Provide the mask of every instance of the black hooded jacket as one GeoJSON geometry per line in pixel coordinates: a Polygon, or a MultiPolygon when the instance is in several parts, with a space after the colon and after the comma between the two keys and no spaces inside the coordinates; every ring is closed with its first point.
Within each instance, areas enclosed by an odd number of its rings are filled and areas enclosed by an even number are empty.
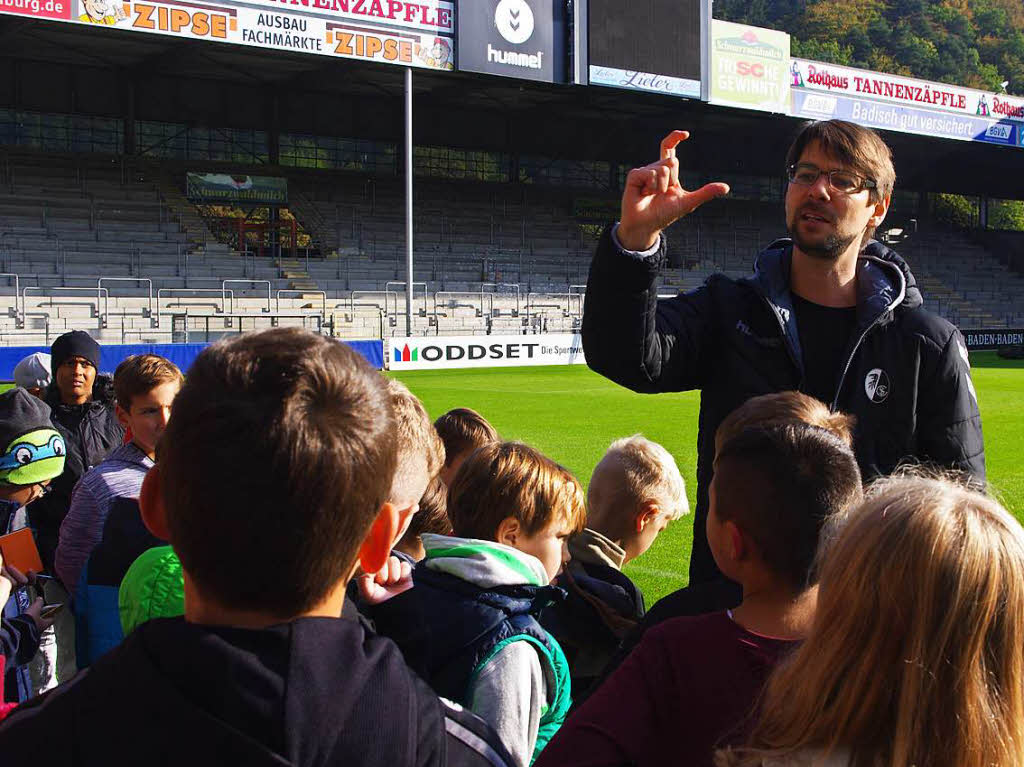
{"type": "Polygon", "coordinates": [[[92,400],[82,405],[68,405],[63,403],[55,381],[47,388],[45,399],[51,408],[51,421],[65,439],[67,449],[64,472],[52,481],[49,493],[31,504],[28,509],[31,526],[35,529],[40,554],[45,568],[52,573],[60,526],[69,509],[74,488],[83,474],[106,458],[109,453],[123,442],[125,431],[118,421],[114,409],[115,400],[112,376],[98,373],[94,382],[92,400]]]}
{"type": "Polygon", "coordinates": [[[392,641],[367,634],[358,622],[342,618],[305,618],[259,630],[203,626],[172,618],[146,622],[121,644],[73,680],[21,706],[0,725],[0,756],[5,767],[96,765],[319,767],[358,765],[362,767],[504,767],[512,762],[484,721],[441,700],[406,665],[392,641]]]}
{"type": "MultiPolygon", "coordinates": [[[[701,390],[698,443],[698,485],[690,579],[693,584],[719,576],[705,538],[709,485],[713,474],[714,435],[723,418],[748,399],[765,393],[803,389],[803,358],[789,283],[792,243],[780,239],[757,257],[753,276],[737,280],[714,274],[696,291],[659,301],[655,282],[667,254],[664,235],[656,254],[640,258],[619,249],[606,228],[590,268],[581,336],[589,367],[637,393],[701,390]]],[[[855,451],[865,480],[888,473],[908,459],[959,469],[984,482],[985,470],[981,423],[963,336],[951,323],[925,310],[921,294],[905,260],[881,244],[871,240],[858,259],[856,327],[850,339],[835,339],[846,347],[830,407],[856,415],[855,451]]]]}

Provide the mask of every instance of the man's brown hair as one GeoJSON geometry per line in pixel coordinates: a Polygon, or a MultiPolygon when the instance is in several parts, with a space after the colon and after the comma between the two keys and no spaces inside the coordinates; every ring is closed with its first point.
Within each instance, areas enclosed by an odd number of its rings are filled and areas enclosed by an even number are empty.
{"type": "Polygon", "coordinates": [[[171,361],[161,356],[152,354],[130,355],[118,365],[114,374],[113,382],[117,403],[126,411],[130,411],[133,398],[145,394],[161,384],[175,382],[181,385],[184,380],[180,369],[171,361]]]}
{"type": "Polygon", "coordinates": [[[834,157],[854,172],[873,180],[877,186],[869,190],[869,199],[874,204],[890,198],[895,184],[895,172],[890,149],[876,131],[841,119],[813,122],[804,127],[794,140],[787,154],[786,167],[796,164],[807,147],[816,141],[824,152],[834,157]]]}
{"type": "Polygon", "coordinates": [[[490,443],[499,441],[499,435],[491,424],[480,413],[468,408],[455,408],[445,413],[436,420],[434,425],[444,444],[446,453],[445,465],[449,467],[458,456],[490,443]]]}
{"type": "Polygon", "coordinates": [[[174,413],[161,442],[159,454],[162,493],[173,547],[202,595],[232,608],[263,611],[288,619],[315,607],[348,573],[371,523],[388,495],[396,463],[395,424],[384,379],[347,345],[304,330],[284,327],[240,336],[211,345],[197,357],[176,400],[174,413]]]}
{"type": "Polygon", "coordinates": [[[753,397],[732,411],[720,424],[715,435],[716,454],[723,444],[746,428],[797,422],[819,427],[831,432],[849,446],[853,447],[853,431],[856,419],[853,415],[831,411],[826,404],[815,398],[797,391],[784,391],[753,397]]]}
{"type": "Polygon", "coordinates": [[[448,514],[456,536],[494,541],[500,523],[509,516],[518,520],[527,535],[535,535],[557,520],[564,521],[572,533],[583,530],[586,514],[583,490],[578,481],[569,471],[535,449],[519,442],[495,442],[476,449],[460,467],[449,489],[448,514]]]}
{"type": "Polygon", "coordinates": [[[410,497],[419,474],[420,458],[424,461],[428,478],[433,478],[445,463],[445,448],[431,422],[426,410],[419,399],[402,383],[394,379],[386,379],[396,424],[398,460],[389,500],[393,502],[418,501],[419,497],[410,497]]]}
{"type": "Polygon", "coordinates": [[[791,421],[787,424],[746,428],[726,441],[718,452],[714,464],[714,512],[720,521],[733,521],[753,543],[764,565],[797,591],[816,581],[813,565],[820,543],[834,535],[841,521],[863,496],[860,472],[852,448],[826,429],[791,421]]]}

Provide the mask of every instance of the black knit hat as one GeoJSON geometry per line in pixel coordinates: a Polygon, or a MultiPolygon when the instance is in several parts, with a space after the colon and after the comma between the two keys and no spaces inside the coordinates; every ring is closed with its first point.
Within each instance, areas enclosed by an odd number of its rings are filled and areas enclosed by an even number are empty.
{"type": "Polygon", "coordinates": [[[51,346],[51,369],[55,378],[58,368],[68,359],[75,356],[81,357],[89,361],[98,371],[100,360],[100,345],[85,331],[76,330],[64,334],[58,337],[51,346]]]}

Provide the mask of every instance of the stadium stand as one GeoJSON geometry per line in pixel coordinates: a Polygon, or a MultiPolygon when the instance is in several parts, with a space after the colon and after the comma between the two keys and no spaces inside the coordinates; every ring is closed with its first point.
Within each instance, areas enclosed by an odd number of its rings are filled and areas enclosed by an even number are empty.
{"type": "MultiPolygon", "coordinates": [[[[87,328],[109,342],[211,340],[224,334],[273,325],[307,325],[341,337],[384,337],[405,332],[404,192],[400,178],[352,173],[290,173],[291,211],[314,245],[293,254],[263,255],[224,237],[224,226],[184,199],[179,168],[144,158],[10,151],[0,156],[0,266],[11,292],[0,299],[8,314],[0,319],[0,344],[43,344],[71,327],[87,328]]],[[[618,196],[601,190],[566,189],[538,184],[499,184],[423,178],[415,184],[414,332],[444,335],[498,332],[572,332],[579,328],[588,265],[603,218],[614,216],[618,196]]],[[[922,228],[894,245],[910,262],[931,306],[962,328],[1015,326],[1024,322],[1024,280],[966,235],[922,228]]],[[[750,272],[753,255],[784,233],[779,200],[718,200],[668,230],[674,265],[664,273],[663,295],[692,289],[718,270],[737,277],[750,272]]]]}

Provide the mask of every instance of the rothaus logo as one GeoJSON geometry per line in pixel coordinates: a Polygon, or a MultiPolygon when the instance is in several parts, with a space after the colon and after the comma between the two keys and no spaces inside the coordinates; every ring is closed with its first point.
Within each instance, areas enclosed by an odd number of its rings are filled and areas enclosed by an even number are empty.
{"type": "MultiPolygon", "coordinates": [[[[530,5],[524,0],[500,0],[495,10],[494,23],[497,30],[504,40],[513,45],[521,45],[529,41],[535,29],[535,19],[530,5]]],[[[542,69],[544,52],[528,53],[497,49],[488,42],[487,49],[487,58],[488,62],[534,69],[542,69]]]]}
{"type": "Polygon", "coordinates": [[[447,345],[429,344],[410,347],[407,343],[401,349],[397,348],[393,349],[394,362],[416,362],[420,361],[431,362],[464,360],[534,359],[541,344],[537,343],[513,342],[514,343],[474,344],[451,344],[447,345]]]}
{"type": "Polygon", "coordinates": [[[889,377],[883,369],[876,368],[869,371],[865,379],[864,386],[866,395],[871,402],[878,404],[884,402],[887,398],[890,392],[890,386],[889,377]]]}

